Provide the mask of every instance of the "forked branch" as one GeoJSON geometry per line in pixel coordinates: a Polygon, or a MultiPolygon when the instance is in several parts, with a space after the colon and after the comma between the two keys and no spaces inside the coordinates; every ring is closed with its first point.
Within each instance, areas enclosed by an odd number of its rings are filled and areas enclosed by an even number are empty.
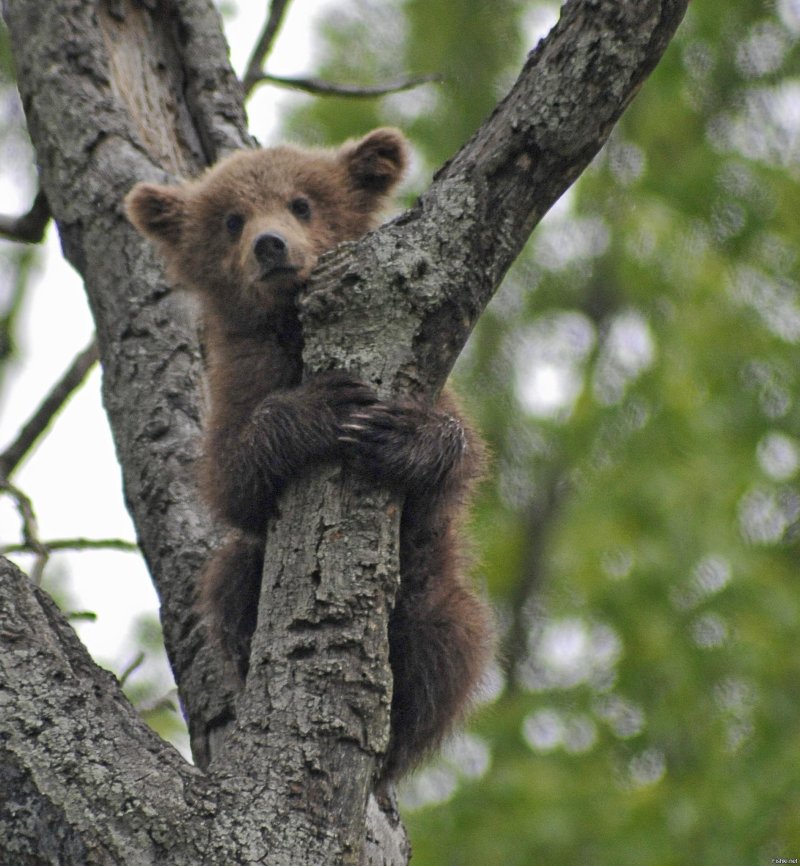
{"type": "Polygon", "coordinates": [[[243,80],[243,87],[247,97],[262,77],[261,71],[273,45],[290,0],[272,0],[267,20],[250,58],[247,67],[243,80]]]}

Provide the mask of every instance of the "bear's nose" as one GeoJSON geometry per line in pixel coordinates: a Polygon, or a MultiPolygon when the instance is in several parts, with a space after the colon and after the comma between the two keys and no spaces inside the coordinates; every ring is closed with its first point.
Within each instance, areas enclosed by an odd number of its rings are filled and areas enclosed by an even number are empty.
{"type": "Polygon", "coordinates": [[[266,268],[272,268],[285,264],[287,253],[287,242],[281,235],[275,232],[265,232],[257,237],[254,242],[254,253],[259,263],[266,268]]]}

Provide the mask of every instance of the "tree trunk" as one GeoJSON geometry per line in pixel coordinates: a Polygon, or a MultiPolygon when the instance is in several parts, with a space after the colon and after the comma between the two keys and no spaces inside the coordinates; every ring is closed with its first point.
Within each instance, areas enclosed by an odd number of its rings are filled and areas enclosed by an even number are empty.
{"type": "MultiPolygon", "coordinates": [[[[131,710],[111,676],[95,667],[52,603],[8,563],[0,572],[0,846],[9,862],[164,864],[404,864],[409,857],[401,826],[368,796],[375,765],[387,742],[390,683],[386,624],[397,581],[397,503],[328,466],[289,488],[273,528],[248,685],[239,697],[192,610],[194,579],[217,538],[193,491],[192,470],[200,424],[201,368],[196,333],[148,249],[123,219],[120,200],[135,182],[191,174],[232,149],[253,145],[246,130],[240,87],[229,67],[219,21],[210,0],[5,0],[3,10],[15,46],[19,85],[46,193],[68,258],[82,274],[97,326],[105,401],[123,470],[126,499],[161,601],[165,641],[189,724],[196,768],[153,735],[131,710]]],[[[335,364],[356,370],[386,395],[408,392],[433,396],[441,386],[475,322],[537,221],[585,167],[664,50],[688,0],[570,0],[555,30],[532,52],[511,92],[410,211],[380,231],[325,256],[302,302],[308,371],[335,364]]]]}

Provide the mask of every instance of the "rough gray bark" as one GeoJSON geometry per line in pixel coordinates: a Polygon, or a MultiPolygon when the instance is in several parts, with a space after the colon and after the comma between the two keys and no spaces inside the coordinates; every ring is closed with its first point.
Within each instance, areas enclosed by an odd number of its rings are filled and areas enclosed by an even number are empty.
{"type": "MultiPolygon", "coordinates": [[[[196,336],[150,254],[124,221],[119,202],[134,182],[193,172],[234,147],[249,146],[239,88],[227,63],[218,20],[209,0],[136,3],[132,0],[4,0],[4,14],[16,47],[19,83],[44,187],[68,257],[83,275],[97,324],[106,403],[123,469],[126,497],[160,597],[165,640],[187,716],[197,764],[208,772],[190,767],[144,728],[107,675],[95,669],[53,606],[12,567],[0,570],[0,842],[22,862],[161,864],[207,863],[358,864],[366,832],[365,862],[395,866],[408,860],[401,829],[367,801],[373,769],[386,742],[390,688],[385,635],[387,616],[397,579],[396,542],[397,503],[328,467],[294,485],[272,530],[250,676],[234,716],[234,695],[191,610],[193,580],[215,538],[206,516],[198,508],[191,473],[200,421],[200,367],[196,336]]],[[[470,330],[537,221],[587,164],[667,45],[688,0],[570,0],[552,34],[532,53],[512,91],[474,137],[440,173],[414,208],[383,230],[335,252],[322,263],[303,302],[307,368],[313,370],[334,363],[358,371],[385,394],[410,391],[432,395],[440,388],[470,330]]]]}
{"type": "Polygon", "coordinates": [[[198,763],[204,763],[206,728],[214,717],[229,713],[231,694],[213,656],[207,653],[191,612],[194,580],[215,538],[205,515],[197,509],[191,466],[200,426],[201,367],[196,335],[181,305],[170,294],[160,269],[123,218],[120,200],[137,179],[197,170],[229,150],[249,144],[239,87],[228,65],[218,19],[209,3],[175,3],[169,15],[163,8],[152,15],[135,3],[64,2],[59,4],[17,3],[3,7],[15,46],[25,46],[16,58],[20,91],[44,186],[53,192],[52,208],[66,255],[83,277],[96,323],[103,374],[104,397],[123,471],[126,497],[163,606],[165,640],[191,724],[190,732],[198,763]]]}

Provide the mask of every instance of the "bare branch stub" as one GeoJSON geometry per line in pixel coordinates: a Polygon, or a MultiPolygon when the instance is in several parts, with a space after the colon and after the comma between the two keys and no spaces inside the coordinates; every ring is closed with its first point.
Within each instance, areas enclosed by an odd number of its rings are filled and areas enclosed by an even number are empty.
{"type": "Polygon", "coordinates": [[[42,241],[46,227],[50,219],[50,209],[44,192],[40,188],[28,212],[19,217],[0,216],[0,236],[13,241],[35,244],[42,241]]]}

